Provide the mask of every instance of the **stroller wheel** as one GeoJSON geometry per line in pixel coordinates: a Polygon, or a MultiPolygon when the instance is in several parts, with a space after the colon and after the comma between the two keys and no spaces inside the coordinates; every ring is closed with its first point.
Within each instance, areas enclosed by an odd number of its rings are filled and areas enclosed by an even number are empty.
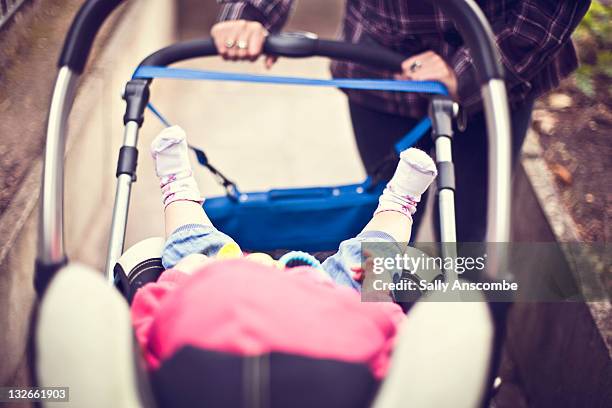
{"type": "Polygon", "coordinates": [[[115,283],[117,287],[129,302],[131,303],[135,294],[138,289],[148,283],[156,281],[164,270],[162,263],[161,256],[165,240],[161,237],[152,237],[139,242],[128,249],[119,259],[114,268],[115,279],[115,283]]]}

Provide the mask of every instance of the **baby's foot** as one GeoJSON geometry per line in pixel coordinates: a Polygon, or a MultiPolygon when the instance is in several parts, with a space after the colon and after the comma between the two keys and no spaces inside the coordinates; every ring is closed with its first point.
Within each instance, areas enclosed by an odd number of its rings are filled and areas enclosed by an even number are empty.
{"type": "Polygon", "coordinates": [[[163,130],[153,141],[151,145],[151,153],[155,161],[156,167],[156,173],[160,180],[160,185],[162,193],[164,206],[166,206],[172,202],[182,200],[198,202],[202,202],[200,191],[194,178],[189,160],[189,151],[184,130],[178,126],[173,126],[163,130]]]}
{"type": "Polygon", "coordinates": [[[417,204],[420,200],[422,195],[437,176],[437,172],[435,164],[429,155],[419,149],[413,148],[403,151],[400,155],[400,159],[398,166],[394,175],[387,185],[379,199],[379,204],[375,214],[386,211],[396,211],[410,217],[415,213],[417,204]]]}

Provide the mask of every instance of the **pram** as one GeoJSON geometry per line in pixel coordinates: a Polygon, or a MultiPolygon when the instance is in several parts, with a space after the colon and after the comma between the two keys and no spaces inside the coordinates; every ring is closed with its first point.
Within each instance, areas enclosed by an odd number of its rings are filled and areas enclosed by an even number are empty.
{"type": "MultiPolygon", "coordinates": [[[[80,387],[71,391],[72,403],[105,406],[140,406],[153,404],[150,390],[132,354],[132,338],[126,303],[111,286],[117,283],[129,299],[129,287],[136,287],[149,271],[159,271],[160,239],[148,239],[123,252],[131,184],[136,174],[138,132],[149,100],[149,86],[154,77],[171,72],[163,67],[185,59],[215,55],[217,50],[209,39],[171,45],[146,58],[126,86],[124,96],[126,103],[124,140],[117,166],[117,186],[104,285],[96,274],[86,267],[68,264],[63,243],[63,160],[66,125],[78,77],[83,70],[96,33],[106,18],[123,1],[117,0],[88,0],[82,7],[69,32],[60,60],[60,68],[50,108],[41,203],[39,245],[36,267],[35,286],[42,299],[36,336],[38,381],[41,385],[74,384],[80,387]],[[74,356],[86,352],[87,363],[62,364],[59,359],[68,353],[74,356]],[[101,319],[93,323],[75,302],[86,303],[89,315],[96,314],[101,319]],[[99,350],[81,347],[88,341],[101,346],[99,350]],[[98,381],[83,372],[99,372],[98,381]]],[[[269,250],[275,248],[320,250],[329,249],[361,227],[360,220],[371,213],[381,186],[368,180],[358,185],[281,190],[243,194],[225,179],[229,195],[208,200],[206,209],[215,223],[251,249],[269,250]],[[298,231],[291,213],[311,214],[300,218],[310,222],[321,212],[345,213],[349,207],[356,210],[325,230],[330,233],[319,241],[307,241],[311,236],[282,234],[277,228],[274,236],[286,240],[277,242],[261,238],[262,228],[274,213],[279,226],[292,225],[287,231],[298,231]],[[260,224],[238,222],[244,214],[257,213],[260,224]],[[258,237],[249,236],[247,231],[258,231],[258,237]]],[[[407,401],[404,397],[409,394],[413,400],[435,405],[448,394],[454,406],[477,406],[485,397],[493,331],[489,315],[482,303],[457,304],[431,302],[417,304],[408,315],[414,328],[426,334],[428,330],[444,330],[463,346],[457,354],[445,340],[441,347],[433,347],[426,335],[403,339],[396,352],[427,376],[404,384],[406,367],[396,366],[385,382],[374,406],[403,406],[407,401]],[[438,376],[434,366],[444,370],[469,370],[473,381],[463,388],[461,399],[454,377],[438,376]],[[444,369],[416,350],[436,350],[438,356],[445,356],[444,369]],[[460,327],[467,320],[475,319],[482,323],[480,331],[469,333],[460,327]],[[469,343],[478,357],[470,364],[459,356],[469,352],[460,338],[469,343]],[[445,316],[445,327],[435,324],[442,319],[427,319],[432,313],[445,316]]],[[[493,242],[509,242],[510,157],[509,118],[503,75],[490,29],[483,15],[473,1],[436,0],[446,14],[453,17],[473,55],[478,71],[487,117],[489,140],[489,202],[487,240],[493,242]]],[[[452,122],[456,107],[438,84],[404,84],[405,90],[431,92],[430,117],[439,172],[440,234],[446,257],[455,255],[454,181],[451,150],[452,122]]],[[[268,37],[264,50],[266,54],[295,58],[318,56],[348,60],[397,72],[404,57],[383,49],[314,38],[310,36],[281,35],[268,37]]],[[[403,85],[394,81],[353,82],[350,86],[386,86],[397,90],[403,85]]],[[[502,259],[493,257],[486,267],[494,276],[503,266],[502,259]]],[[[453,279],[452,274],[446,272],[445,279],[453,279]]],[[[207,164],[206,158],[200,155],[200,162],[207,164]]],[[[407,147],[408,139],[398,149],[407,147]]]]}

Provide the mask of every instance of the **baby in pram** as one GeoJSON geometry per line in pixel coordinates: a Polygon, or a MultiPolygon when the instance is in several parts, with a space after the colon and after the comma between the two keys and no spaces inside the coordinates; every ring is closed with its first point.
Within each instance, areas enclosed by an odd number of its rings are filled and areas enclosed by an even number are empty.
{"type": "Polygon", "coordinates": [[[201,195],[191,171],[185,132],[175,125],[162,131],[151,146],[163,197],[167,240],[161,260],[166,269],[157,282],[148,284],[137,291],[132,304],[132,316],[138,340],[150,369],[158,397],[177,406],[241,406],[246,401],[261,403],[265,406],[319,407],[368,406],[388,368],[394,339],[404,315],[400,307],[390,302],[362,302],[359,294],[363,275],[361,243],[382,242],[400,247],[410,240],[412,217],[421,196],[437,175],[435,165],[428,155],[418,149],[409,149],[401,154],[396,172],[379,199],[379,205],[370,221],[359,235],[342,243],[337,253],[321,263],[304,253],[289,253],[277,261],[263,254],[244,254],[232,239],[214,228],[203,209],[201,195]]]}

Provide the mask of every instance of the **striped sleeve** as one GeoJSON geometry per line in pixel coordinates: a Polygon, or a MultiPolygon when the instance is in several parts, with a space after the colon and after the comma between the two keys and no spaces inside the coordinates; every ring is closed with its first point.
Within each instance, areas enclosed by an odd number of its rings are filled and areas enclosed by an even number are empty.
{"type": "Polygon", "coordinates": [[[293,0],[218,0],[218,3],[222,5],[218,19],[220,21],[245,19],[244,20],[258,21],[271,32],[279,32],[287,21],[293,4],[293,0]]]}

